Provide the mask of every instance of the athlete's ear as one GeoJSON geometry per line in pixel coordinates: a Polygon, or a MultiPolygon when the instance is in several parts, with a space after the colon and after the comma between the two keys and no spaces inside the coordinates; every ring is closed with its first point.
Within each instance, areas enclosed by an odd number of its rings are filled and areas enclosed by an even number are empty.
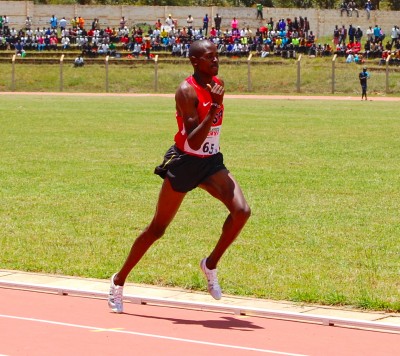
{"type": "Polygon", "coordinates": [[[198,60],[198,58],[194,56],[191,56],[190,59],[191,63],[193,66],[197,66],[198,60]]]}

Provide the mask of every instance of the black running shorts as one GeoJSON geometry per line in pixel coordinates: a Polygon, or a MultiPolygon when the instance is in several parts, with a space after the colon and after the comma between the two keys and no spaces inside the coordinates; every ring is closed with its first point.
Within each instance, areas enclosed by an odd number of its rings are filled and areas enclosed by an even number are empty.
{"type": "Polygon", "coordinates": [[[165,154],[162,164],[156,167],[154,173],[158,175],[164,179],[169,178],[172,187],[175,191],[184,193],[194,189],[205,180],[205,179],[219,171],[226,168],[223,162],[223,156],[220,152],[211,156],[203,158],[187,154],[178,149],[174,144],[165,154]]]}

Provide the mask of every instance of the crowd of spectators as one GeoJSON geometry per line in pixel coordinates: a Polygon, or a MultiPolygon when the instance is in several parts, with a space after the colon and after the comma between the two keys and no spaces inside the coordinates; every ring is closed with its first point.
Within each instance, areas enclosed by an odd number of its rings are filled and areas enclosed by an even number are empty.
{"type": "Polygon", "coordinates": [[[333,43],[334,47],[333,52],[339,56],[346,56],[346,62],[362,63],[369,58],[380,58],[380,63],[384,63],[386,58],[390,55],[391,59],[391,63],[399,64],[400,52],[400,29],[396,25],[391,29],[390,38],[386,39],[386,35],[382,30],[380,26],[376,25],[374,27],[370,26],[365,32],[358,26],[349,25],[348,29],[344,25],[340,28],[336,25],[333,31],[333,43]],[[365,45],[361,45],[363,41],[365,45]]]}
{"type": "Polygon", "coordinates": [[[212,19],[206,13],[196,26],[193,17],[189,15],[185,25],[180,26],[170,13],[164,21],[158,20],[152,25],[146,27],[146,32],[140,27],[129,28],[123,16],[117,28],[101,27],[98,18],[94,19],[89,26],[85,25],[85,20],[81,17],[74,17],[68,21],[64,17],[59,19],[54,15],[49,19],[48,26],[33,28],[31,18],[27,16],[24,28],[16,29],[10,26],[10,21],[7,15],[0,16],[0,49],[15,50],[17,54],[22,54],[27,50],[45,51],[66,50],[72,48],[81,50],[83,56],[93,56],[104,55],[119,56],[126,55],[134,57],[144,55],[150,59],[152,51],[168,51],[174,56],[186,56],[191,42],[198,39],[208,38],[218,46],[219,53],[229,56],[246,56],[252,51],[264,57],[272,54],[287,57],[295,57],[296,53],[312,53],[315,36],[310,29],[310,24],[306,17],[281,19],[275,22],[272,18],[262,26],[253,31],[248,27],[240,27],[238,19],[234,17],[230,22],[230,26],[224,29],[221,27],[222,19],[218,14],[212,19]]]}
{"type": "MultiPolygon", "coordinates": [[[[80,16],[68,20],[63,17],[59,19],[54,15],[48,20],[48,26],[33,28],[31,18],[27,17],[23,28],[18,30],[10,26],[10,18],[6,15],[0,16],[0,49],[15,50],[16,54],[24,56],[26,50],[47,51],[78,49],[84,57],[95,57],[101,55],[136,57],[143,56],[150,60],[153,51],[164,51],[183,58],[188,55],[188,49],[192,41],[207,38],[215,43],[220,54],[230,57],[242,57],[253,53],[263,58],[269,56],[280,56],[286,58],[295,58],[300,53],[316,57],[336,54],[352,61],[361,62],[366,58],[382,58],[389,51],[398,52],[400,33],[397,25],[392,29],[390,47],[382,45],[385,35],[379,26],[369,27],[364,34],[361,28],[350,25],[349,28],[335,26],[332,43],[318,44],[307,17],[282,18],[277,21],[271,18],[254,31],[248,27],[241,27],[238,19],[234,17],[226,28],[221,28],[222,18],[218,14],[212,19],[206,13],[202,19],[195,19],[189,14],[185,24],[180,26],[170,13],[163,21],[159,19],[152,25],[146,25],[145,31],[139,26],[129,27],[123,15],[117,27],[101,26],[98,18],[94,18],[90,25],[80,16]],[[360,44],[366,38],[364,47],[360,44]]],[[[390,52],[394,58],[395,53],[390,52]]]]}

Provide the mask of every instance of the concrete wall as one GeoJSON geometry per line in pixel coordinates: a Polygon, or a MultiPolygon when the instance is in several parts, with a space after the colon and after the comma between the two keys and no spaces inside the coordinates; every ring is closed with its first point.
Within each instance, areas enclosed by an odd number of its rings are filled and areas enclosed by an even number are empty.
{"type": "MultiPolygon", "coordinates": [[[[59,18],[65,17],[68,21],[75,16],[82,16],[86,22],[88,28],[95,17],[99,18],[102,27],[118,27],[121,16],[125,16],[128,26],[140,23],[154,24],[158,18],[163,22],[170,12],[178,21],[178,27],[186,26],[186,18],[190,13],[195,21],[193,26],[198,27],[202,25],[202,19],[206,13],[212,18],[218,13],[222,18],[222,29],[230,28],[230,23],[234,16],[239,20],[239,28],[250,26],[253,31],[265,23],[256,19],[256,8],[230,7],[182,7],[160,6],[125,6],[121,5],[109,6],[56,5],[36,5],[31,1],[0,1],[0,14],[10,16],[10,27],[22,28],[27,15],[32,18],[34,28],[48,26],[50,17],[54,14],[59,18]]],[[[299,9],[277,8],[264,8],[264,20],[272,17],[275,21],[281,18],[307,17],[310,22],[311,29],[317,37],[332,35],[334,26],[348,25],[359,26],[365,31],[369,26],[374,27],[377,23],[385,33],[389,33],[394,24],[400,26],[400,11],[372,11],[370,20],[367,19],[365,11],[361,10],[359,19],[354,15],[353,17],[341,16],[339,10],[299,9]]]]}

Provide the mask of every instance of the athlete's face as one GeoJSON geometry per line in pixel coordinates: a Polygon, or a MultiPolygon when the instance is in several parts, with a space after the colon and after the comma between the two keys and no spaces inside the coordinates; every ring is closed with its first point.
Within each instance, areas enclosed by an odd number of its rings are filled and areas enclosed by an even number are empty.
{"type": "Polygon", "coordinates": [[[218,74],[219,66],[219,61],[217,49],[215,45],[211,44],[209,45],[207,44],[204,48],[204,50],[202,54],[198,59],[198,70],[206,74],[211,75],[213,76],[218,74]]]}

